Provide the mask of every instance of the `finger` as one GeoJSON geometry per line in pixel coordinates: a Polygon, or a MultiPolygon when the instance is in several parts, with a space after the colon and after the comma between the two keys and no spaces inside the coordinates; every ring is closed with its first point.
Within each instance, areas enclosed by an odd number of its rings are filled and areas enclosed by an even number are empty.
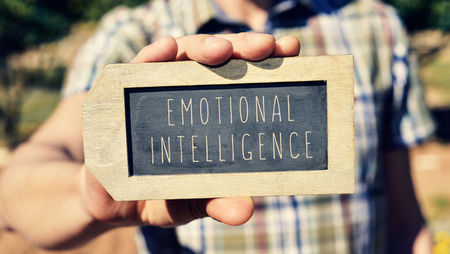
{"type": "Polygon", "coordinates": [[[270,56],[273,52],[275,48],[275,40],[273,36],[267,34],[251,33],[240,33],[238,34],[229,34],[207,35],[194,35],[177,38],[178,50],[177,60],[191,60],[210,65],[217,65],[225,62],[231,57],[254,61],[261,60],[270,56]]]}
{"type": "Polygon", "coordinates": [[[207,216],[206,207],[207,199],[192,199],[190,200],[186,199],[184,200],[151,200],[139,202],[138,211],[142,224],[147,225],[151,225],[161,227],[174,227],[188,223],[196,219],[205,217],[207,216]]]}
{"type": "Polygon", "coordinates": [[[132,224],[136,224],[139,220],[136,206],[138,202],[124,201],[119,202],[114,200],[92,174],[92,173],[83,166],[80,172],[81,181],[80,184],[81,197],[86,210],[91,217],[99,221],[106,222],[112,224],[125,225],[132,224]]]}
{"type": "Polygon", "coordinates": [[[282,57],[295,56],[299,55],[300,49],[300,44],[299,39],[293,36],[285,36],[276,41],[276,43],[275,48],[273,52],[272,56],[277,57],[282,57]]]}
{"type": "Polygon", "coordinates": [[[200,35],[186,36],[177,38],[178,52],[176,60],[193,60],[204,64],[211,65],[217,65],[225,62],[232,56],[233,48],[232,44],[228,40],[211,35],[198,34],[200,35]]]}
{"type": "Polygon", "coordinates": [[[246,222],[250,219],[253,213],[254,207],[254,203],[252,198],[248,197],[235,197],[233,198],[220,198],[212,199],[207,202],[206,209],[206,213],[211,217],[226,224],[235,226],[244,224],[246,222]]]}
{"type": "MultiPolygon", "coordinates": [[[[95,206],[93,209],[93,205],[98,206],[104,207],[105,209],[110,206],[115,202],[114,200],[102,186],[92,174],[89,170],[88,171],[84,165],[80,171],[81,181],[81,188],[80,188],[84,202],[87,206],[88,211],[92,214],[96,214],[96,211],[91,211],[89,210],[97,210],[95,206]]],[[[98,216],[93,216],[96,217],[98,216]]]]}
{"type": "Polygon", "coordinates": [[[148,224],[161,227],[172,227],[185,224],[191,221],[208,216],[229,225],[240,225],[249,220],[253,213],[254,205],[252,199],[247,197],[238,197],[236,198],[197,199],[185,200],[169,200],[165,201],[161,200],[153,200],[142,203],[138,209],[140,212],[141,220],[144,224],[148,224]]]}
{"type": "Polygon", "coordinates": [[[233,49],[233,57],[252,61],[256,61],[264,59],[272,55],[275,48],[275,39],[272,35],[259,33],[249,32],[244,33],[232,34],[219,34],[215,36],[226,39],[232,43],[233,49]]]}
{"type": "Polygon", "coordinates": [[[166,36],[141,49],[139,53],[135,56],[131,63],[135,63],[156,62],[171,61],[175,59],[177,54],[178,48],[176,40],[172,37],[166,36]]]}

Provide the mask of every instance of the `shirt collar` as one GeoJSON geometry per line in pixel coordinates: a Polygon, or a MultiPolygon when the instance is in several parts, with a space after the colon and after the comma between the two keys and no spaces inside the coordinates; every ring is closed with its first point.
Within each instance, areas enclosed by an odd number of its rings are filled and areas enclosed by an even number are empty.
{"type": "MultiPolygon", "coordinates": [[[[293,8],[298,4],[301,4],[308,8],[310,8],[312,11],[314,6],[312,5],[310,0],[278,0],[269,11],[270,15],[276,15],[287,11],[293,8]]],[[[214,13],[214,18],[221,22],[225,24],[237,24],[238,22],[232,19],[225,14],[213,0],[211,2],[213,7],[214,13]]]]}
{"type": "MultiPolygon", "coordinates": [[[[299,5],[303,6],[306,9],[310,10],[311,13],[330,13],[334,12],[348,3],[349,3],[355,0],[275,0],[277,1],[269,12],[269,16],[276,16],[284,12],[286,12],[294,8],[299,5]]],[[[215,20],[221,24],[235,26],[244,26],[244,25],[228,17],[217,5],[214,0],[205,0],[201,1],[198,1],[196,6],[197,10],[198,19],[196,23],[196,31],[190,31],[193,33],[198,32],[204,24],[211,20],[215,20]]]]}

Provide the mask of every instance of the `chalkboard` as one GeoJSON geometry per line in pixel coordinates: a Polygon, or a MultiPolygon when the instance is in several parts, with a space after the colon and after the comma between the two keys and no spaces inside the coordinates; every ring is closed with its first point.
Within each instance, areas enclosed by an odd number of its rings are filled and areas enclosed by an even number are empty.
{"type": "Polygon", "coordinates": [[[125,107],[129,169],[130,175],[187,174],[278,171],[319,170],[327,170],[327,122],[326,81],[313,81],[309,82],[289,82],[279,83],[201,86],[179,87],[125,88],[125,107]]]}
{"type": "Polygon", "coordinates": [[[354,192],[355,182],[353,67],[353,57],[349,55],[336,56],[272,58],[256,62],[233,59],[221,66],[207,66],[191,61],[135,64],[116,64],[106,66],[84,100],[82,107],[85,165],[115,200],[179,199],[242,196],[254,196],[349,193],[354,192]]]}

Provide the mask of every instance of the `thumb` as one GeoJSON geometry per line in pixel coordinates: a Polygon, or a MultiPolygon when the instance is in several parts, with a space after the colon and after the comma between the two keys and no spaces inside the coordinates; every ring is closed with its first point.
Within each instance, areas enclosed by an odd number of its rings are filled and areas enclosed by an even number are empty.
{"type": "Polygon", "coordinates": [[[83,166],[80,172],[80,192],[84,207],[87,213],[94,219],[116,225],[133,225],[140,222],[137,211],[137,202],[131,201],[115,201],[97,180],[92,173],[83,166]]]}
{"type": "Polygon", "coordinates": [[[158,222],[152,224],[169,227],[185,224],[193,220],[209,216],[214,219],[229,225],[237,226],[243,224],[249,220],[253,213],[254,206],[253,199],[249,197],[234,197],[230,198],[199,199],[183,200],[169,200],[165,202],[167,214],[170,217],[165,219],[158,218],[158,222]],[[164,221],[167,223],[160,223],[164,221]]]}
{"type": "Polygon", "coordinates": [[[248,221],[251,217],[253,213],[254,209],[254,203],[252,197],[235,197],[231,198],[219,198],[211,199],[207,202],[206,209],[207,214],[211,217],[226,224],[234,226],[241,225],[248,221]]]}

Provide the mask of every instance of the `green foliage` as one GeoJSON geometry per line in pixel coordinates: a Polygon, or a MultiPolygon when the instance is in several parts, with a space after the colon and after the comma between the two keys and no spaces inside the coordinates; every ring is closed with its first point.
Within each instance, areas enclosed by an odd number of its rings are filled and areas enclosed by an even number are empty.
{"type": "Polygon", "coordinates": [[[65,12],[59,11],[66,9],[62,6],[63,0],[59,4],[51,5],[48,1],[18,0],[0,0],[0,57],[4,57],[10,53],[24,49],[26,46],[36,44],[43,42],[49,41],[63,34],[68,30],[70,23],[70,15],[66,17],[65,12]]]}
{"type": "Polygon", "coordinates": [[[431,24],[436,27],[442,29],[446,31],[450,31],[450,1],[446,0],[438,0],[440,1],[435,1],[435,2],[431,7],[431,24]]]}
{"type": "MultiPolygon", "coordinates": [[[[148,2],[148,0],[97,0],[93,1],[83,1],[86,2],[85,8],[83,9],[82,14],[83,19],[92,20],[99,20],[106,12],[115,7],[119,5],[134,6],[135,6],[148,2]]],[[[75,1],[82,2],[82,0],[72,0],[75,1]]]]}
{"type": "Polygon", "coordinates": [[[399,14],[405,23],[409,31],[413,31],[423,29],[432,28],[441,29],[445,31],[450,31],[450,1],[446,0],[386,0],[384,1],[393,6],[398,10],[399,14]]]}
{"type": "MultiPolygon", "coordinates": [[[[53,40],[66,34],[70,29],[71,24],[77,21],[84,20],[98,20],[108,11],[118,5],[122,5],[135,6],[146,2],[149,0],[39,0],[0,0],[0,59],[14,52],[20,51],[31,45],[35,45],[53,40]]],[[[439,28],[450,32],[450,1],[446,0],[384,0],[398,9],[400,14],[410,31],[427,28],[439,28]]]]}
{"type": "Polygon", "coordinates": [[[0,59],[14,52],[20,51],[29,46],[51,41],[66,34],[70,29],[71,24],[77,21],[84,20],[98,20],[106,12],[112,8],[120,4],[134,6],[145,2],[148,0],[69,0],[65,1],[57,0],[0,0],[0,59]]]}

